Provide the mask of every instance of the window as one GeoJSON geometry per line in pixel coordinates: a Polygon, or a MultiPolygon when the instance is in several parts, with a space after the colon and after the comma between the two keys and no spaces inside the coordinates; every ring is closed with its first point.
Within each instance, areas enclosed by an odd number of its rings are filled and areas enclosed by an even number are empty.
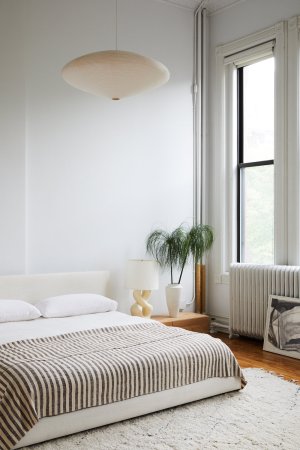
{"type": "Polygon", "coordinates": [[[274,57],[269,57],[237,68],[237,261],[250,263],[273,264],[274,260],[274,57]]]}
{"type": "Polygon", "coordinates": [[[217,263],[215,269],[221,283],[227,282],[231,263],[237,261],[251,263],[298,264],[300,243],[300,187],[299,118],[299,80],[300,62],[299,41],[300,19],[296,17],[287,22],[280,22],[271,27],[220,46],[216,48],[216,80],[214,97],[216,101],[213,143],[212,172],[215,176],[216,195],[213,199],[212,216],[213,220],[212,224],[219,230],[220,238],[214,245],[217,263]]]}

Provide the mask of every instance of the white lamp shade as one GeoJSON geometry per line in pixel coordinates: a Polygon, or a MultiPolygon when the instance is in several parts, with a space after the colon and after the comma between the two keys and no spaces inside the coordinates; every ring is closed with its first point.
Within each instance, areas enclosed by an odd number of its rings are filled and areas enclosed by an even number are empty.
{"type": "Polygon", "coordinates": [[[127,288],[137,290],[153,290],[158,289],[159,285],[159,266],[157,262],[153,260],[128,260],[126,268],[125,284],[127,288]]]}
{"type": "Polygon", "coordinates": [[[160,62],[150,58],[131,52],[115,50],[103,51],[86,54],[71,61],[64,66],[62,70],[62,75],[65,81],[72,86],[86,92],[97,95],[102,95],[110,98],[114,100],[118,100],[125,97],[137,94],[143,91],[157,87],[167,82],[170,76],[168,69],[160,62]]]}

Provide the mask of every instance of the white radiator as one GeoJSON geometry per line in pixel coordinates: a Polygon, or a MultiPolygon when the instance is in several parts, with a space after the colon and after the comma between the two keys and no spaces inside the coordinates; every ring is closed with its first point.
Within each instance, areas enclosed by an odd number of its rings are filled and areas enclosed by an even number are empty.
{"type": "Polygon", "coordinates": [[[233,263],[230,268],[230,320],[229,325],[230,331],[230,335],[236,334],[263,339],[268,301],[269,294],[299,298],[300,282],[300,267],[296,266],[262,265],[257,265],[241,263],[233,263]]]}

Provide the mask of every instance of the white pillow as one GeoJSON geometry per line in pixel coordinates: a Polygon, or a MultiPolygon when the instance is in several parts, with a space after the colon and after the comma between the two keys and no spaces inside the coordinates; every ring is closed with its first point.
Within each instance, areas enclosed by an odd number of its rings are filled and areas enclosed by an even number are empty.
{"type": "Polygon", "coordinates": [[[42,315],[37,308],[31,304],[21,300],[14,300],[0,299],[0,323],[8,322],[23,321],[32,320],[40,317],[42,315]]]}
{"type": "Polygon", "coordinates": [[[41,313],[43,317],[62,317],[73,316],[114,311],[117,309],[117,302],[101,295],[95,294],[86,294],[71,294],[52,297],[47,298],[40,301],[35,305],[36,307],[41,313]]]}

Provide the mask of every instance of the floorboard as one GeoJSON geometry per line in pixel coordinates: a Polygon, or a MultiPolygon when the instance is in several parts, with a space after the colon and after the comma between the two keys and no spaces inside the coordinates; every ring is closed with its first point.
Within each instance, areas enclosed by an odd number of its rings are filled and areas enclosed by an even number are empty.
{"type": "Polygon", "coordinates": [[[219,338],[228,345],[235,355],[239,363],[242,368],[261,368],[275,373],[286,379],[295,381],[300,385],[300,360],[271,353],[263,350],[263,342],[257,340],[244,337],[235,337],[229,340],[229,336],[224,333],[216,333],[212,336],[219,338]]]}

